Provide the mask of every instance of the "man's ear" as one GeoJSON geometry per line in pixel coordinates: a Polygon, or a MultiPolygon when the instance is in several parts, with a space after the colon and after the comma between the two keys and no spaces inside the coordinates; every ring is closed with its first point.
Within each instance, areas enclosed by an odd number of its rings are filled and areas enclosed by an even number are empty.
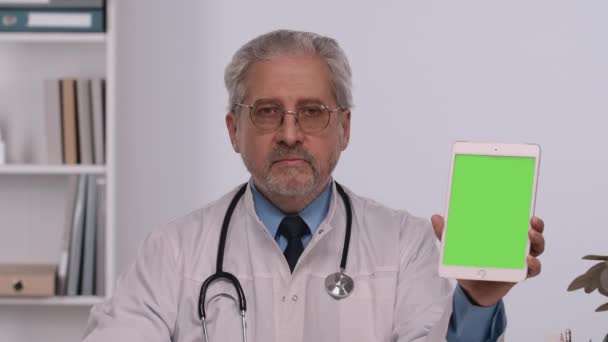
{"type": "Polygon", "coordinates": [[[351,113],[349,109],[345,111],[341,112],[340,116],[343,133],[342,150],[345,150],[349,144],[350,134],[351,113]]]}
{"type": "Polygon", "coordinates": [[[231,143],[235,152],[240,154],[240,151],[238,145],[237,133],[238,127],[238,115],[237,115],[232,112],[228,112],[225,119],[231,143]]]}

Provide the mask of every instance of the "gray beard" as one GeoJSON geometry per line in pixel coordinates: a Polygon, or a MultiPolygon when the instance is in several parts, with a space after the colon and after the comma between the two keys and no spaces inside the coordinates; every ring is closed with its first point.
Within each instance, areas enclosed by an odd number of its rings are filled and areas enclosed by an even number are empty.
{"type": "Polygon", "coordinates": [[[311,165],[312,174],[303,182],[299,182],[295,180],[292,181],[293,178],[297,178],[302,171],[298,169],[289,169],[280,176],[275,178],[270,172],[266,174],[262,187],[267,193],[282,196],[290,197],[308,195],[323,185],[324,181],[321,177],[317,169],[311,165]]]}
{"type": "Polygon", "coordinates": [[[327,174],[322,175],[319,169],[318,164],[312,155],[299,146],[291,148],[280,147],[272,152],[264,166],[263,172],[254,168],[252,163],[243,158],[244,164],[252,176],[258,189],[268,197],[300,197],[308,203],[314,199],[323,190],[333,171],[336,165],[340,154],[339,150],[334,151],[328,155],[326,162],[327,168],[327,174]],[[286,155],[294,155],[308,161],[311,172],[309,176],[302,182],[297,180],[302,173],[308,171],[297,168],[286,169],[282,174],[277,176],[273,175],[272,170],[273,163],[286,155]]]}

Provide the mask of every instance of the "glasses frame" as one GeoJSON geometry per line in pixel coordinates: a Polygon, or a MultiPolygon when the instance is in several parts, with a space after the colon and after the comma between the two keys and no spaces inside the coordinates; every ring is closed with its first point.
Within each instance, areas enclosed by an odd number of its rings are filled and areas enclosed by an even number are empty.
{"type": "Polygon", "coordinates": [[[328,111],[330,116],[325,126],[317,130],[312,131],[306,130],[300,125],[299,120],[299,116],[302,110],[298,111],[283,110],[280,106],[281,112],[281,119],[279,124],[276,128],[270,129],[264,129],[259,127],[255,122],[253,118],[253,110],[255,106],[255,103],[251,105],[240,103],[235,103],[234,106],[236,107],[245,108],[249,109],[249,116],[251,121],[256,128],[264,132],[272,132],[276,131],[283,125],[284,121],[285,115],[288,114],[294,115],[296,122],[302,131],[307,134],[315,134],[320,133],[326,129],[331,121],[331,114],[335,112],[342,112],[346,109],[340,105],[334,109],[330,109],[326,104],[320,103],[320,105],[328,111]]]}

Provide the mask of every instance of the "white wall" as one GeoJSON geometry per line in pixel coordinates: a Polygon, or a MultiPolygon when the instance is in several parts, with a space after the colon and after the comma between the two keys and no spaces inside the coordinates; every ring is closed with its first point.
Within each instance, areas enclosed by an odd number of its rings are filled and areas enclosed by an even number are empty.
{"type": "Polygon", "coordinates": [[[518,286],[507,298],[510,341],[542,341],[546,335],[571,327],[577,340],[597,339],[608,332],[608,313],[593,313],[594,308],[608,300],[605,296],[566,292],[567,283],[591,265],[579,259],[587,253],[608,254],[608,236],[602,213],[608,186],[608,158],[604,136],[608,112],[608,47],[606,43],[608,2],[600,1],[466,1],[368,2],[338,1],[331,3],[321,0],[301,2],[269,1],[224,1],[206,2],[191,0],[177,6],[167,1],[147,1],[147,10],[141,11],[140,2],[125,1],[123,24],[130,12],[131,27],[121,32],[119,66],[119,137],[119,270],[134,256],[135,247],[154,226],[208,202],[248,177],[238,157],[231,150],[223,123],[226,95],[223,85],[223,69],[234,52],[243,42],[276,27],[309,30],[336,37],[350,56],[354,75],[354,99],[352,142],[336,170],[336,178],[361,193],[425,217],[444,210],[450,143],[455,140],[494,140],[508,142],[537,142],[543,149],[536,213],[545,219],[547,244],[542,276],[518,286]]]}
{"type": "MultiPolygon", "coordinates": [[[[608,44],[607,1],[525,0],[501,1],[389,1],[360,4],[350,1],[210,1],[119,0],[118,75],[118,206],[117,259],[119,272],[125,269],[143,238],[157,226],[212,200],[248,177],[239,157],[232,152],[224,126],[226,95],[223,85],[223,69],[236,48],[254,36],[276,28],[304,29],[336,37],[351,58],[355,87],[351,145],[343,157],[334,176],[357,192],[425,217],[444,210],[450,143],[455,140],[492,140],[508,142],[537,142],[543,147],[536,213],[545,219],[547,244],[541,276],[516,287],[508,297],[509,341],[543,341],[544,336],[571,327],[577,340],[597,340],[608,332],[608,313],[599,314],[592,311],[608,299],[597,294],[566,293],[568,282],[592,264],[579,259],[586,254],[608,254],[608,235],[603,214],[608,183],[608,158],[604,136],[608,112],[608,44]]],[[[36,330],[26,332],[23,312],[12,321],[13,333],[24,341],[49,338],[36,330]]],[[[83,320],[76,309],[66,309],[62,316],[74,323],[61,329],[81,330],[83,320]]]]}

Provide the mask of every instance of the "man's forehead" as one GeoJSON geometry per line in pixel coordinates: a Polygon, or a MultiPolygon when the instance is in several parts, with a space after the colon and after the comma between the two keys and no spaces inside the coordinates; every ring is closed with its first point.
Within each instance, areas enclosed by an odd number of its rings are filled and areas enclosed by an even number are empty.
{"type": "Polygon", "coordinates": [[[250,100],[265,99],[272,99],[282,102],[297,103],[309,100],[324,102],[333,100],[333,87],[329,70],[324,60],[318,56],[281,56],[253,63],[248,69],[245,82],[246,88],[245,96],[250,100]]]}
{"type": "MultiPolygon", "coordinates": [[[[303,97],[299,98],[296,98],[292,100],[296,105],[313,104],[323,104],[323,99],[314,97],[303,97]]],[[[283,105],[284,100],[278,97],[263,97],[254,100],[256,104],[274,104],[283,105]]]]}

